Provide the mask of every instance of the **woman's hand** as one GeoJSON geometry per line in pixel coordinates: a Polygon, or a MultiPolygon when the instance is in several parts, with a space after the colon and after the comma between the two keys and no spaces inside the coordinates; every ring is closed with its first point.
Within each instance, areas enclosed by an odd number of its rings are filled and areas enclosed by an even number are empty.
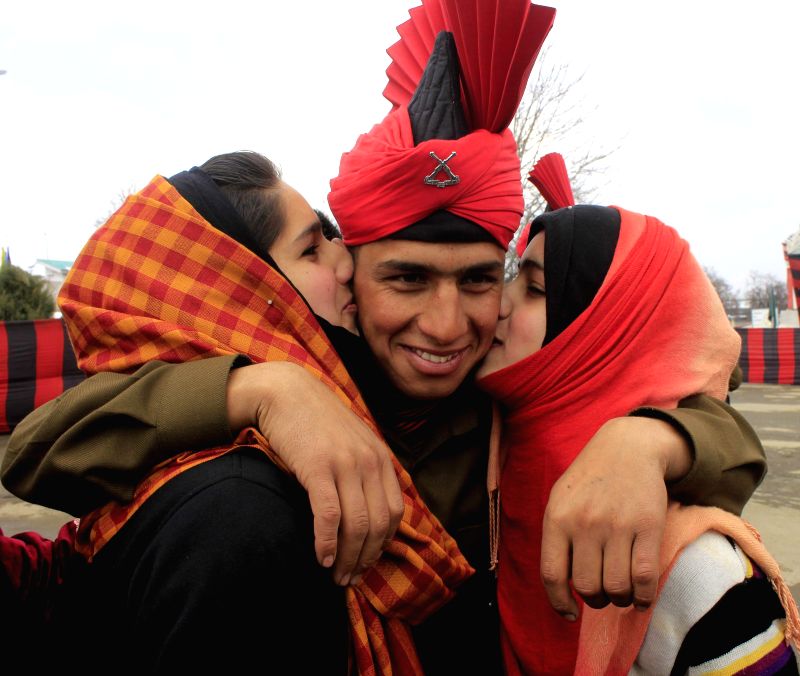
{"type": "Polygon", "coordinates": [[[569,582],[590,607],[600,608],[612,603],[618,606],[634,605],[640,609],[648,608],[656,596],[659,574],[659,556],[667,509],[667,491],[665,481],[680,478],[690,469],[693,453],[684,437],[666,422],[649,418],[627,417],[610,420],[598,431],[552,489],[544,517],[541,563],[542,579],[551,604],[564,618],[575,619],[578,615],[578,606],[570,590],[569,582]]]}
{"type": "Polygon", "coordinates": [[[239,368],[231,371],[227,394],[228,418],[233,431],[255,426],[269,441],[272,448],[308,492],[314,518],[315,548],[318,560],[324,567],[333,567],[333,579],[342,586],[352,582],[380,556],[384,542],[392,537],[403,515],[403,500],[388,448],[330,389],[301,367],[287,362],[267,362],[239,368]]]}

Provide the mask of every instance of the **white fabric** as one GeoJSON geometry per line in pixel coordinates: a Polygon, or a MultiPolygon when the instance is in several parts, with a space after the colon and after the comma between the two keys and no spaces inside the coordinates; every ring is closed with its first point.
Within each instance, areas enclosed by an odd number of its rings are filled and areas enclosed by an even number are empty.
{"type": "Polygon", "coordinates": [[[708,532],[699,537],[682,551],[660,593],[642,647],[629,674],[670,674],[678,653],[689,630],[724,596],[727,591],[744,580],[748,571],[748,561],[727,538],[716,532],[708,532]]]}

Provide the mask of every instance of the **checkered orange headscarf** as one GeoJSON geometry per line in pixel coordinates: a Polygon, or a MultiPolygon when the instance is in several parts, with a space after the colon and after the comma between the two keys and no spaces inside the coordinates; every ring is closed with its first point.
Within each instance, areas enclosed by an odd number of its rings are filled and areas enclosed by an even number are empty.
{"type": "MultiPolygon", "coordinates": [[[[165,178],[158,176],[142,191],[132,196],[89,240],[69,273],[58,298],[81,368],[90,373],[106,370],[129,371],[152,359],[176,362],[239,352],[255,361],[286,360],[303,366],[328,386],[378,435],[378,429],[352,379],[308,307],[287,280],[256,255],[210,225],[165,178]]],[[[409,476],[395,458],[394,465],[403,493],[405,510],[399,529],[377,564],[365,573],[360,584],[346,590],[356,669],[361,674],[407,674],[422,673],[407,624],[418,623],[450,599],[454,588],[473,572],[454,541],[420,499],[409,476]]],[[[91,559],[136,511],[164,483],[193,466],[245,446],[258,447],[279,465],[266,440],[254,430],[246,430],[232,446],[179,455],[156,468],[138,488],[131,504],[109,504],[82,521],[79,547],[91,559]]]]}

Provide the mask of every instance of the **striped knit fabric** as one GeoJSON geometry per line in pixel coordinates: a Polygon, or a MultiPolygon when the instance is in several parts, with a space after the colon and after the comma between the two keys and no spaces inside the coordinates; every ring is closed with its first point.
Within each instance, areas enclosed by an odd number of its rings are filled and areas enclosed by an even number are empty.
{"type": "MultiPolygon", "coordinates": [[[[121,208],[93,235],[77,259],[58,298],[82,369],[90,373],[104,370],[129,371],[152,359],[175,362],[241,352],[257,362],[280,360],[299,364],[332,389],[375,433],[379,433],[353,381],[308,307],[286,280],[262,260],[206,222],[166,179],[157,176],[144,190],[128,198],[121,208]]],[[[453,589],[473,572],[455,543],[420,499],[409,476],[395,459],[394,463],[406,507],[400,527],[378,563],[364,574],[359,586],[348,588],[347,599],[356,668],[360,674],[415,674],[421,671],[408,626],[423,619],[453,597],[453,589]]],[[[254,430],[246,430],[233,446],[177,456],[158,467],[139,487],[130,505],[110,504],[84,518],[79,535],[81,550],[90,558],[104,546],[151,495],[173,477],[194,466],[246,445],[258,448],[275,460],[267,441],[254,430]]]]}
{"type": "Polygon", "coordinates": [[[718,533],[708,531],[688,545],[679,556],[662,588],[642,646],[630,673],[637,675],[679,673],[713,674],[732,668],[738,673],[744,670],[748,673],[774,674],[793,659],[792,649],[785,641],[785,616],[765,575],[740,548],[718,533]]]}
{"type": "MultiPolygon", "coordinates": [[[[703,671],[689,673],[739,674],[769,674],[778,671],[758,671],[754,666],[791,658],[793,654],[780,647],[781,643],[787,648],[796,650],[800,639],[800,617],[797,606],[782,577],[777,563],[765,548],[757,531],[740,518],[717,508],[692,506],[686,507],[673,503],[669,507],[664,538],[661,549],[659,594],[661,594],[681,553],[693,542],[710,531],[715,531],[734,541],[750,562],[755,562],[771,582],[785,613],[785,620],[778,619],[763,632],[714,660],[695,666],[703,671]]],[[[584,606],[580,632],[580,643],[575,672],[577,676],[603,675],[614,676],[636,672],[635,664],[652,622],[656,621],[657,604],[645,612],[638,612],[631,607],[621,608],[610,606],[598,611],[584,606]]],[[[689,583],[688,596],[679,600],[682,610],[695,608],[689,583]]],[[[723,580],[718,583],[721,589],[731,585],[723,580]]],[[[683,593],[687,593],[687,585],[681,583],[683,593]]]]}
{"type": "Polygon", "coordinates": [[[732,674],[748,674],[764,676],[770,674],[777,674],[795,658],[792,648],[785,642],[785,620],[774,620],[766,630],[722,656],[690,668],[687,673],[692,676],[697,675],[720,676],[732,674]]]}

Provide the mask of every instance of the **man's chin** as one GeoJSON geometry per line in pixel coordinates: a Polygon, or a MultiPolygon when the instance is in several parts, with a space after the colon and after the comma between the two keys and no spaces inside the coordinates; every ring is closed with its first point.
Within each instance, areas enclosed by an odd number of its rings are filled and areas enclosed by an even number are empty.
{"type": "Polygon", "coordinates": [[[469,372],[462,375],[443,378],[439,377],[393,378],[394,385],[404,394],[410,398],[428,401],[438,400],[446,398],[453,394],[465,380],[469,372]]]}

